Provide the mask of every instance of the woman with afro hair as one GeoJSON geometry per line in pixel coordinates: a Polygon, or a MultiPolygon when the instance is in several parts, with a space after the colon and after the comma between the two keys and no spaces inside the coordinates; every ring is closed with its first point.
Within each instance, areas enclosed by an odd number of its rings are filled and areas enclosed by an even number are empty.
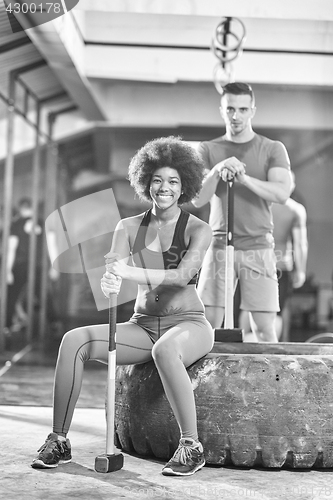
{"type": "MultiPolygon", "coordinates": [[[[212,236],[209,225],[181,208],[182,204],[193,200],[201,190],[204,172],[204,166],[200,157],[192,147],[178,138],[171,136],[150,141],[135,154],[129,165],[129,180],[138,196],[143,200],[151,202],[152,207],[144,213],[123,219],[118,224],[114,234],[110,253],[106,255],[106,270],[101,280],[101,287],[106,298],[112,293],[119,293],[122,279],[134,281],[138,286],[133,316],[126,322],[117,324],[116,333],[116,360],[119,365],[144,363],[153,360],[160,376],[167,397],[180,429],[179,445],[173,456],[161,471],[165,475],[191,475],[205,465],[203,448],[198,438],[196,409],[192,385],[186,368],[205,355],[211,350],[214,340],[214,332],[204,313],[204,306],[196,291],[196,279],[212,236]]],[[[55,376],[53,432],[48,436],[37,457],[31,464],[33,468],[49,468],[71,460],[71,446],[67,435],[81,387],[84,363],[89,360],[96,360],[107,363],[108,351],[108,324],[75,328],[65,335],[60,346],[55,376]]]]}

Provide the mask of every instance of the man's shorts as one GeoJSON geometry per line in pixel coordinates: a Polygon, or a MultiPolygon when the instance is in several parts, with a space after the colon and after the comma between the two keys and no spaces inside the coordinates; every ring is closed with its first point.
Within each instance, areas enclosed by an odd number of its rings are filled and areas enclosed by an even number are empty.
{"type": "MultiPolygon", "coordinates": [[[[238,281],[240,286],[241,299],[240,308],[247,311],[270,312],[276,312],[280,310],[279,305],[278,285],[275,254],[273,248],[262,248],[248,251],[238,250],[234,250],[234,267],[235,289],[238,281]]],[[[198,292],[205,306],[225,307],[225,244],[224,240],[218,238],[214,238],[205,256],[200,275],[198,285],[198,292]]]]}

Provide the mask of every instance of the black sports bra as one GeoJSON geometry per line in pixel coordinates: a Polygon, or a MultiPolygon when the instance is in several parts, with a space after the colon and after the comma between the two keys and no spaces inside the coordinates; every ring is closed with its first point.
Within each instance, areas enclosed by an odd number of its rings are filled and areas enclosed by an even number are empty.
{"type": "MultiPolygon", "coordinates": [[[[146,234],[149,223],[151,219],[151,208],[144,215],[137,233],[132,252],[132,258],[135,266],[152,269],[173,269],[177,268],[180,262],[186,253],[187,249],[184,239],[185,230],[190,214],[182,210],[177,221],[172,242],[170,247],[167,251],[161,252],[153,251],[145,247],[146,234]]],[[[197,274],[192,277],[188,284],[197,284],[197,274]]]]}

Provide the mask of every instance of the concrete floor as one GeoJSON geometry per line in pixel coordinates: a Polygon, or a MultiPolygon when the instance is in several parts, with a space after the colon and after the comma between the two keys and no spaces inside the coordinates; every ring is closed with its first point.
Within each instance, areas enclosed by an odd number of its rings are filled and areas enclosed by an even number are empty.
{"type": "MultiPolygon", "coordinates": [[[[333,499],[333,470],[247,469],[232,467],[206,467],[193,476],[182,478],[165,477],[160,473],[164,463],[154,458],[150,459],[124,454],[124,467],[119,471],[107,474],[101,474],[94,471],[95,456],[105,452],[104,378],[106,373],[104,369],[91,368],[86,371],[83,389],[74,417],[69,437],[73,448],[73,459],[71,463],[63,465],[53,470],[36,470],[29,466],[37,450],[51,430],[52,414],[51,402],[54,358],[50,357],[47,364],[36,363],[36,357],[31,352],[0,377],[0,423],[2,434],[0,450],[0,497],[10,500],[69,499],[157,499],[226,499],[239,500],[243,499],[264,500],[316,500],[333,499]]],[[[4,358],[0,359],[2,368],[4,358]]]]}
{"type": "Polygon", "coordinates": [[[69,464],[64,464],[53,470],[36,470],[31,468],[30,464],[38,447],[42,444],[51,427],[52,410],[50,407],[10,406],[0,406],[0,423],[2,431],[2,440],[0,452],[1,461],[0,470],[1,475],[0,486],[1,497],[9,500],[23,498],[27,500],[48,499],[116,499],[170,499],[245,499],[278,500],[287,499],[316,500],[333,498],[333,471],[243,469],[227,467],[206,467],[195,475],[185,478],[164,477],[160,472],[164,462],[124,454],[124,467],[119,471],[107,474],[95,473],[94,468],[95,456],[105,452],[105,422],[103,409],[77,409],[70,434],[73,450],[73,461],[69,464]]]}

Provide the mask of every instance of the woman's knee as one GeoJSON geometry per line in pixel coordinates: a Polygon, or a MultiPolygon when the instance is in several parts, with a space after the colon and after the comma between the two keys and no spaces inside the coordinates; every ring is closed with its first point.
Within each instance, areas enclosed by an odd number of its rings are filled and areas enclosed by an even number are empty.
{"type": "Polygon", "coordinates": [[[63,337],[60,346],[61,349],[64,346],[68,346],[73,344],[77,344],[81,342],[81,338],[83,335],[83,328],[76,328],[66,332],[63,337]]]}
{"type": "Polygon", "coordinates": [[[87,355],[87,346],[89,345],[87,342],[87,329],[84,327],[79,327],[68,331],[65,333],[61,342],[59,350],[59,357],[64,357],[68,358],[69,357],[76,356],[83,348],[85,345],[84,352],[85,350],[84,356],[86,359],[87,355]]]}
{"type": "Polygon", "coordinates": [[[173,360],[177,359],[181,359],[181,355],[177,350],[174,345],[169,342],[161,342],[157,341],[154,345],[152,349],[152,357],[156,365],[157,366],[166,363],[170,364],[173,360]]]}

